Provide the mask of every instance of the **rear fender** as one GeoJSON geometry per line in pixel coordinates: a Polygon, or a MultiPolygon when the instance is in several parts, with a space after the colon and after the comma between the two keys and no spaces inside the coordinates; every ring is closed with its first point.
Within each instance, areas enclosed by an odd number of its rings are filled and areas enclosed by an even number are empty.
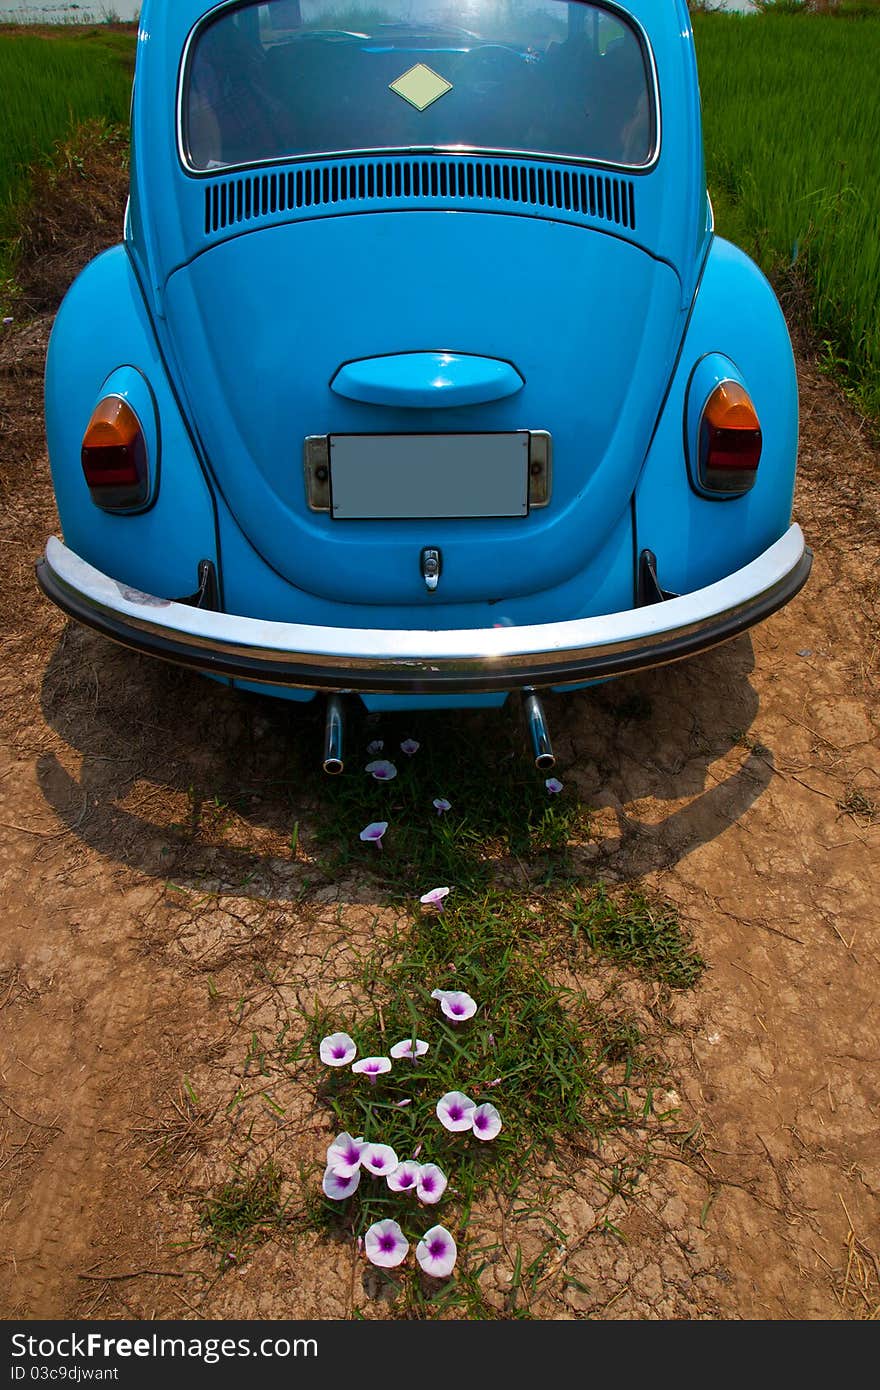
{"type": "Polygon", "coordinates": [[[66,542],[90,563],[135,588],[171,599],[195,592],[199,560],[218,562],[213,498],[169,382],[139,286],[124,246],[117,246],[92,261],[72,285],[57,315],[48,349],[45,386],[47,443],[58,508],[66,542]],[[91,501],[80,462],[81,442],[93,410],[105,390],[117,389],[122,367],[140,375],[153,399],[155,428],[148,430],[154,488],[150,506],[137,514],[110,514],[91,501]]]}
{"type": "Polygon", "coordinates": [[[743,252],[719,238],[714,239],[697,293],[672,384],[636,489],[637,550],[650,549],[656,554],[658,579],[664,590],[687,593],[718,580],[747,564],[785,533],[791,517],[796,465],[798,424],[797,385],[792,347],[783,314],[767,280],[743,252]],[[730,360],[755,404],[763,432],[763,451],[754,488],[741,497],[717,500],[698,495],[690,480],[686,458],[687,398],[689,384],[700,361],[717,352],[730,360]]]}

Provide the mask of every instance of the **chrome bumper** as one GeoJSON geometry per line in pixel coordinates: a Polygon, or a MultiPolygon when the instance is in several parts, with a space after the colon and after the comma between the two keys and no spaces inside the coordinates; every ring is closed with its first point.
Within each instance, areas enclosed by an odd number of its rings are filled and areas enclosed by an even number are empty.
{"type": "Polygon", "coordinates": [[[567,685],[629,673],[683,658],[732,638],[784,606],[806,582],[813,558],[799,527],[793,524],[784,536],[742,569],[703,589],[650,606],[602,616],[518,627],[446,630],[413,630],[323,627],[256,619],[205,610],[139,592],[99,572],[52,536],[36,569],[44,593],[71,617],[130,648],[208,673],[284,686],[359,692],[460,693],[567,685]]]}

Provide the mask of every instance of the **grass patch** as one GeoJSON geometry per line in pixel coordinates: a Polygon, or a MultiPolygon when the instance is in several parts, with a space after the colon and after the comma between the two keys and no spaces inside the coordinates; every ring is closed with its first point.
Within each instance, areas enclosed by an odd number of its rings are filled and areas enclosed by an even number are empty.
{"type": "Polygon", "coordinates": [[[237,1260],[244,1251],[264,1242],[283,1228],[285,1204],[282,1199],[282,1174],[272,1161],[268,1161],[250,1175],[237,1175],[204,1202],[199,1219],[208,1244],[224,1261],[237,1260]]]}
{"type": "Polygon", "coordinates": [[[601,958],[632,969],[672,988],[685,989],[695,985],[705,967],[705,962],[689,940],[672,905],[660,900],[652,900],[638,890],[630,890],[617,897],[611,895],[605,886],[601,884],[586,896],[577,895],[568,919],[574,945],[583,944],[590,952],[601,958]]]}
{"type": "Polygon", "coordinates": [[[826,355],[864,413],[880,419],[880,244],[876,234],[880,173],[876,152],[880,136],[880,16],[871,17],[849,22],[828,16],[767,15],[760,17],[708,14],[694,16],[703,103],[708,178],[719,232],[746,249],[783,291],[788,280],[807,283],[814,331],[826,346],[826,355]]]}
{"type": "Polygon", "coordinates": [[[5,245],[14,263],[14,280],[0,281],[0,296],[16,313],[54,311],[83,265],[110,245],[118,243],[122,235],[123,214],[128,188],[129,142],[127,127],[93,119],[76,126],[64,139],[57,142],[50,156],[31,170],[30,199],[18,213],[15,235],[5,245]]]}
{"type": "MultiPolygon", "coordinates": [[[[481,1250],[461,1251],[472,1209],[490,1193],[511,1199],[530,1170],[571,1142],[598,1147],[604,1135],[645,1121],[633,1114],[621,1084],[651,1086],[656,1060],[629,1012],[596,1001],[575,985],[557,983],[562,930],[567,926],[596,953],[678,989],[693,985],[703,967],[672,912],[633,893],[621,907],[603,890],[567,909],[556,893],[529,904],[517,893],[486,889],[441,912],[422,911],[392,943],[381,941],[359,961],[351,979],[348,1006],[316,1011],[290,1060],[316,1056],[321,1037],[333,1031],[349,1032],[362,1056],[389,1055],[392,1044],[407,1038],[428,1041],[430,1051],[417,1061],[400,1060],[374,1083],[345,1067],[321,1072],[317,1096],[332,1116],[332,1128],[392,1146],[398,1159],[437,1164],[450,1181],[440,1205],[421,1205],[412,1194],[395,1194],[383,1180],[364,1173],[355,1194],[341,1202],[328,1198],[312,1203],[311,1220],[321,1227],[360,1238],[374,1221],[397,1220],[412,1245],[440,1221],[458,1240],[464,1263],[437,1306],[477,1307],[481,1250]],[[436,1114],[436,1102],[449,1091],[462,1091],[477,1104],[491,1103],[500,1111],[504,1127],[492,1141],[445,1130],[436,1114]],[[448,1023],[431,994],[434,988],[464,990],[479,1002],[477,1014],[465,1024],[448,1023]]],[[[425,1284],[403,1282],[407,1306],[424,1310],[425,1284]]],[[[525,1290],[544,1268],[539,1264],[519,1272],[525,1290]]]]}
{"type": "Polygon", "coordinates": [[[844,796],[836,802],[837,809],[855,820],[860,821],[867,825],[872,825],[877,821],[880,810],[875,800],[866,790],[856,787],[851,787],[844,796]]]}
{"type": "MultiPolygon", "coordinates": [[[[82,121],[99,120],[111,125],[127,125],[136,40],[134,35],[99,27],[71,32],[61,26],[52,38],[0,32],[0,90],[3,94],[3,138],[0,142],[0,291],[12,275],[17,252],[17,227],[32,189],[30,167],[49,156],[54,146],[82,121]]],[[[8,286],[0,297],[9,299],[8,286]]]]}
{"type": "MultiPolygon", "coordinates": [[[[353,1123],[359,1132],[378,1133],[405,1157],[420,1143],[431,1149],[431,1162],[460,1161],[459,1177],[469,1182],[480,1173],[511,1176],[510,1166],[525,1149],[580,1126],[584,1119],[582,1105],[592,1086],[589,1047],[547,976],[551,950],[544,935],[544,913],[527,907],[518,896],[491,891],[441,914],[427,912],[415,919],[396,956],[389,961],[383,946],[362,961],[352,994],[364,1000],[356,1016],[336,1021],[356,1039],[360,1056],[384,1054],[392,1044],[414,1035],[430,1042],[430,1052],[416,1063],[400,1062],[374,1085],[350,1074],[329,1072],[321,1093],[342,1129],[353,1123]],[[449,1090],[462,1090],[475,1099],[505,1107],[505,1128],[493,1143],[446,1134],[434,1116],[434,1103],[449,1090]],[[464,1025],[447,1022],[430,992],[436,988],[467,991],[479,1002],[478,1014],[464,1025]]],[[[334,1021],[320,1014],[312,1020],[308,1043],[313,1050],[334,1021]]]]}
{"type": "Polygon", "coordinates": [[[459,891],[478,892],[490,883],[503,861],[516,867],[516,860],[531,859],[530,879],[546,881],[568,875],[567,849],[571,841],[588,837],[589,813],[569,790],[551,796],[525,754],[522,739],[512,721],[496,717],[489,732],[484,721],[401,719],[396,716],[382,723],[383,750],[375,756],[393,761],[398,773],[392,782],[377,782],[362,771],[372,755],[352,756],[345,776],[312,784],[315,792],[315,842],[326,850],[325,869],[335,876],[353,866],[367,868],[375,879],[398,896],[408,897],[445,884],[459,891]],[[360,830],[375,820],[389,822],[381,851],[359,840],[360,830]],[[400,743],[410,736],[421,744],[413,758],[400,751],[400,743]],[[452,808],[440,816],[433,807],[434,798],[447,798],[452,808]]]}
{"type": "Polygon", "coordinates": [[[737,745],[745,748],[756,757],[767,759],[772,758],[772,750],[757,737],[746,731],[735,733],[734,740],[737,745]]]}

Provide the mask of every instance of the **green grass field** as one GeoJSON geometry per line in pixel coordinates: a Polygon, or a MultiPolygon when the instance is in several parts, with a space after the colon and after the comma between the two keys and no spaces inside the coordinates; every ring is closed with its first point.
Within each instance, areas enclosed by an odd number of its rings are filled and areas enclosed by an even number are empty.
{"type": "Polygon", "coordinates": [[[744,247],[777,280],[794,265],[811,292],[814,326],[829,356],[867,414],[880,419],[880,114],[880,18],[842,21],[817,17],[749,17],[712,15],[696,17],[708,174],[719,232],[744,247]]]}
{"type": "Polygon", "coordinates": [[[27,195],[27,168],[50,153],[54,144],[80,122],[100,117],[111,123],[125,123],[128,119],[136,34],[99,27],[82,30],[62,28],[56,37],[4,33],[0,26],[0,91],[2,95],[2,138],[0,142],[0,281],[9,273],[17,212],[27,195]]]}

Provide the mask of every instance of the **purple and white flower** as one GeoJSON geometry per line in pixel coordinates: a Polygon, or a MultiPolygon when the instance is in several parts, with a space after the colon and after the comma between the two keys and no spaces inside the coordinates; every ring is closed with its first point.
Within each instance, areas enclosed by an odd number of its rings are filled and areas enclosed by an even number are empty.
{"type": "Polygon", "coordinates": [[[499,1133],[502,1127],[502,1122],[499,1112],[495,1106],[489,1103],[483,1103],[475,1108],[472,1118],[472,1127],[475,1137],[482,1140],[491,1140],[499,1133]]]}
{"type": "Polygon", "coordinates": [[[472,1129],[472,1119],[476,1106],[474,1101],[460,1091],[452,1091],[447,1093],[437,1102],[436,1113],[444,1127],[451,1132],[463,1132],[472,1129]]]}
{"type": "Polygon", "coordinates": [[[320,1060],[330,1067],[339,1067],[347,1065],[353,1060],[357,1052],[357,1047],[353,1040],[347,1033],[337,1032],[322,1038],[319,1047],[320,1060]]]}
{"type": "Polygon", "coordinates": [[[425,1041],[409,1037],[394,1044],[390,1049],[390,1056],[395,1059],[409,1059],[413,1061],[426,1054],[429,1049],[429,1044],[425,1041]]]}
{"type": "Polygon", "coordinates": [[[406,756],[411,757],[418,751],[420,744],[418,741],[408,738],[400,744],[401,750],[406,756]]]}
{"type": "Polygon", "coordinates": [[[354,1138],[347,1132],[342,1132],[327,1149],[327,1165],[342,1177],[348,1178],[360,1168],[362,1150],[365,1142],[363,1136],[354,1138]]]}
{"type": "Polygon", "coordinates": [[[450,889],[448,886],[433,888],[420,897],[420,903],[426,905],[437,906],[441,913],[444,909],[444,899],[449,895],[450,889]]]}
{"type": "Polygon", "coordinates": [[[365,1248],[368,1259],[377,1266],[388,1268],[396,1267],[403,1262],[409,1249],[409,1245],[398,1222],[388,1219],[371,1224],[365,1235],[365,1248]]]}
{"type": "Polygon", "coordinates": [[[360,832],[359,837],[361,841],[376,843],[378,849],[382,850],[382,839],[388,828],[388,822],[372,822],[360,832]]]}
{"type": "Polygon", "coordinates": [[[457,1256],[457,1247],[454,1238],[442,1225],[436,1225],[426,1232],[416,1249],[416,1258],[422,1270],[427,1274],[437,1278],[443,1278],[450,1274],[455,1265],[457,1256]]]}
{"type": "Polygon", "coordinates": [[[437,1164],[430,1163],[420,1165],[417,1189],[417,1196],[423,1203],[432,1205],[438,1203],[447,1187],[448,1179],[437,1164]]]}
{"type": "Polygon", "coordinates": [[[432,803],[438,815],[442,815],[451,810],[451,804],[446,798],[435,798],[432,803]]]}
{"type": "Polygon", "coordinates": [[[334,1200],[343,1200],[351,1196],[358,1187],[361,1180],[361,1173],[359,1169],[349,1174],[345,1175],[328,1165],[323,1175],[322,1186],[325,1195],[334,1200]]]}
{"type": "Polygon", "coordinates": [[[380,753],[384,750],[384,740],[378,739],[370,742],[367,746],[367,753],[372,756],[374,756],[380,753]]]}
{"type": "Polygon", "coordinates": [[[384,781],[389,781],[394,779],[397,775],[397,770],[394,764],[385,759],[372,761],[366,765],[365,771],[371,774],[375,780],[384,781]]]}
{"type": "Polygon", "coordinates": [[[545,780],[545,786],[548,792],[552,795],[558,795],[563,789],[563,784],[559,779],[552,777],[545,780]]]}
{"type": "Polygon", "coordinates": [[[374,1085],[377,1077],[391,1070],[392,1065],[390,1057],[380,1056],[375,1056],[358,1060],[352,1066],[352,1071],[358,1074],[366,1074],[374,1085]]]}
{"type": "Polygon", "coordinates": [[[361,1165],[375,1176],[386,1176],[396,1170],[399,1165],[397,1154],[391,1146],[379,1143],[369,1143],[364,1146],[361,1155],[361,1165]]]}
{"type": "Polygon", "coordinates": [[[417,1191],[421,1168],[420,1164],[413,1160],[407,1160],[399,1164],[395,1170],[387,1175],[387,1182],[390,1189],[395,1192],[404,1193],[417,1191]]]}
{"type": "Polygon", "coordinates": [[[468,1020],[475,1014],[477,1007],[476,1001],[468,993],[461,991],[448,991],[436,989],[432,992],[431,997],[439,1001],[443,1014],[453,1022],[462,1022],[468,1020]]]}

